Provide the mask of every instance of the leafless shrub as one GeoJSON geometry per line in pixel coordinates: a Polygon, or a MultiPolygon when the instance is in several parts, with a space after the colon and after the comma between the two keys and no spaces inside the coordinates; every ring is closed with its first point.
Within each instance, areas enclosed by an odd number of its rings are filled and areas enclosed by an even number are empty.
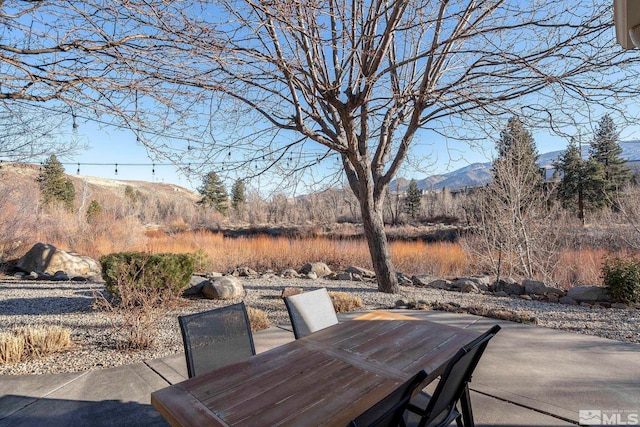
{"type": "Polygon", "coordinates": [[[38,190],[35,184],[30,188],[22,188],[19,183],[6,177],[4,172],[0,172],[0,180],[4,181],[0,187],[0,261],[17,257],[22,254],[28,246],[33,244],[32,240],[35,238],[35,230],[37,230],[37,223],[36,219],[38,210],[38,204],[37,199],[32,197],[33,192],[38,190]]]}

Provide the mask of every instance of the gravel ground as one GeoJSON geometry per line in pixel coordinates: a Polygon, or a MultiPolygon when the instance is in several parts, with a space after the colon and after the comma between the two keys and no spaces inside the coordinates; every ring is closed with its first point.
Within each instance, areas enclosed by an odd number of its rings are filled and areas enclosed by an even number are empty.
{"type": "MultiPolygon", "coordinates": [[[[93,308],[96,293],[103,290],[102,284],[86,283],[0,280],[0,332],[9,332],[20,326],[58,325],[69,329],[75,345],[73,349],[41,359],[12,364],[0,365],[0,375],[40,374],[82,371],[118,366],[166,356],[182,351],[182,343],[177,319],[178,315],[202,311],[237,301],[187,300],[179,306],[165,312],[155,322],[157,329],[154,348],[142,351],[125,351],[116,349],[116,339],[121,332],[112,316],[93,308]]],[[[624,341],[640,343],[640,310],[608,309],[597,307],[568,306],[554,303],[488,295],[467,294],[427,288],[401,287],[401,295],[391,295],[377,292],[375,283],[327,280],[285,279],[276,276],[241,279],[246,291],[245,304],[266,311],[271,324],[288,322],[288,316],[280,295],[284,286],[295,286],[307,289],[320,287],[352,293],[362,299],[366,309],[391,308],[402,297],[412,302],[422,300],[431,305],[456,304],[462,307],[476,306],[485,309],[508,310],[537,320],[537,325],[624,341]]]]}

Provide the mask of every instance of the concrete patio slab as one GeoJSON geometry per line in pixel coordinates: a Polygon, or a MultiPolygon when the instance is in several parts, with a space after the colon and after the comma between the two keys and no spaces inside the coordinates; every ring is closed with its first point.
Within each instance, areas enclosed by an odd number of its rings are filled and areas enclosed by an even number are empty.
{"type": "Polygon", "coordinates": [[[413,315],[424,319],[483,332],[496,323],[503,328],[491,341],[475,372],[470,388],[491,396],[545,413],[550,413],[578,424],[580,410],[592,409],[640,412],[640,344],[622,342],[598,337],[469,315],[429,311],[417,311],[413,315]]]}
{"type": "MultiPolygon", "coordinates": [[[[129,426],[164,426],[168,425],[150,404],[150,394],[154,391],[170,385],[142,362],[138,364],[87,372],[35,400],[28,401],[24,396],[13,393],[2,397],[14,405],[21,404],[22,408],[6,417],[0,418],[0,426],[28,427],[35,426],[129,426]]],[[[43,383],[56,383],[56,375],[35,376],[43,383]]]]}
{"type": "MultiPolygon", "coordinates": [[[[398,312],[425,319],[482,332],[498,322],[503,328],[490,343],[471,383],[473,407],[477,426],[556,426],[577,424],[579,409],[624,410],[640,412],[640,345],[620,342],[596,337],[501,321],[476,316],[432,311],[403,311],[398,312]]],[[[186,367],[183,353],[163,358],[133,365],[88,372],[53,375],[3,376],[0,382],[0,426],[113,426],[167,425],[149,403],[151,392],[186,379],[186,367]]],[[[289,325],[279,325],[256,333],[254,337],[257,351],[261,352],[294,340],[289,325]]],[[[362,313],[351,313],[338,318],[346,320],[362,313]]]]}
{"type": "Polygon", "coordinates": [[[85,375],[86,371],[77,373],[70,373],[50,375],[31,375],[9,376],[2,376],[0,383],[0,420],[10,416],[14,413],[22,409],[26,406],[69,384],[79,377],[85,375]]]}

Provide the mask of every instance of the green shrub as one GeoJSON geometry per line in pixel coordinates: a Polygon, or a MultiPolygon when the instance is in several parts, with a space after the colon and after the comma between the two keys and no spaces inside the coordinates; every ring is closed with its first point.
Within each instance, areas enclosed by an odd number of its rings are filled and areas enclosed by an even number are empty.
{"type": "Polygon", "coordinates": [[[617,257],[613,257],[605,260],[601,269],[602,277],[610,295],[614,299],[627,303],[634,302],[640,302],[640,260],[634,258],[624,259],[617,257]]]}
{"type": "Polygon", "coordinates": [[[123,252],[106,255],[100,258],[102,269],[102,276],[105,281],[105,289],[114,296],[119,296],[119,288],[124,285],[136,288],[165,292],[170,296],[178,296],[184,288],[188,286],[194,271],[194,256],[187,254],[152,254],[137,252],[123,252]]]}

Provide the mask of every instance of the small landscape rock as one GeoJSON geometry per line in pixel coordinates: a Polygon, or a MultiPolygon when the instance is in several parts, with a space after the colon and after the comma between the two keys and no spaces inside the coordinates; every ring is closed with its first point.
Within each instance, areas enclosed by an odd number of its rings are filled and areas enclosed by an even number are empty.
{"type": "Polygon", "coordinates": [[[413,281],[414,286],[419,287],[427,287],[434,279],[434,277],[429,275],[415,275],[411,277],[412,283],[413,281]]]}
{"type": "Polygon", "coordinates": [[[452,288],[452,282],[448,280],[441,279],[439,280],[435,280],[428,283],[428,286],[434,288],[440,289],[449,290],[452,288]]]}
{"type": "Polygon", "coordinates": [[[514,280],[509,278],[499,280],[494,286],[494,290],[497,292],[503,291],[511,295],[522,295],[524,292],[524,287],[519,284],[514,280]]]}
{"type": "Polygon", "coordinates": [[[347,272],[339,272],[337,275],[336,280],[344,280],[351,281],[352,279],[353,278],[351,273],[347,272]]]}
{"type": "Polygon", "coordinates": [[[561,304],[570,305],[577,305],[577,302],[572,298],[568,296],[564,296],[559,299],[559,301],[561,304]]]}
{"type": "Polygon", "coordinates": [[[611,308],[618,309],[625,309],[625,310],[629,308],[629,307],[627,304],[623,303],[611,303],[611,308]]]}
{"type": "Polygon", "coordinates": [[[598,286],[577,286],[572,288],[567,292],[567,296],[579,302],[586,301],[609,301],[610,299],[606,288],[598,286]]]}
{"type": "Polygon", "coordinates": [[[563,291],[557,288],[548,286],[543,282],[529,279],[525,279],[522,284],[524,288],[526,294],[531,295],[541,295],[550,294],[563,295],[563,291]]]}
{"type": "Polygon", "coordinates": [[[492,278],[489,276],[484,275],[480,276],[473,276],[468,279],[471,280],[476,283],[476,284],[479,289],[480,290],[484,292],[488,292],[490,289],[492,282],[492,278]]]}
{"type": "Polygon", "coordinates": [[[369,278],[375,278],[375,272],[363,268],[352,266],[348,266],[345,271],[350,273],[359,275],[360,277],[369,278]]]}
{"type": "Polygon", "coordinates": [[[252,277],[259,276],[257,272],[248,267],[237,267],[232,273],[232,275],[236,277],[252,277]]]}
{"type": "Polygon", "coordinates": [[[58,281],[68,281],[69,279],[69,277],[65,272],[61,271],[56,271],[54,275],[51,278],[51,280],[58,281]]]}
{"type": "Polygon", "coordinates": [[[399,272],[397,272],[397,276],[399,285],[402,286],[409,286],[413,285],[411,278],[403,273],[399,272]]]}
{"type": "Polygon", "coordinates": [[[301,276],[293,269],[288,269],[284,271],[283,271],[281,275],[282,278],[297,278],[301,276]]]}
{"type": "Polygon", "coordinates": [[[465,280],[462,284],[460,288],[460,291],[464,293],[479,293],[480,291],[476,283],[470,280],[465,280]]]}
{"type": "Polygon", "coordinates": [[[313,271],[309,271],[306,275],[303,276],[307,279],[313,280],[318,279],[318,275],[313,271]]]}
{"type": "Polygon", "coordinates": [[[311,262],[313,263],[308,263],[302,266],[297,272],[303,275],[306,275],[312,272],[316,274],[316,278],[326,276],[332,272],[330,268],[326,264],[322,262],[311,262]]]}
{"type": "Polygon", "coordinates": [[[398,307],[407,307],[409,304],[409,300],[405,298],[404,298],[396,301],[395,306],[398,307]]]}

